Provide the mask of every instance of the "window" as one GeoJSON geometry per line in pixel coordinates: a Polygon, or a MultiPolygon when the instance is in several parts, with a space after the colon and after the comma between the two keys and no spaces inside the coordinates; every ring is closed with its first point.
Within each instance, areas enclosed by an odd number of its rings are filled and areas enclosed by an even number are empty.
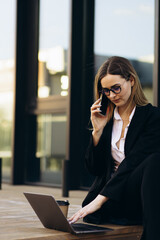
{"type": "Polygon", "coordinates": [[[153,95],[152,86],[154,54],[154,0],[140,0],[130,1],[124,0],[120,1],[116,0],[111,1],[105,0],[96,0],[95,25],[95,50],[94,48],[95,57],[96,71],[103,62],[110,56],[117,55],[125,57],[129,59],[132,63],[136,70],[138,74],[144,90],[146,96],[151,103],[153,103],[153,95]]]}
{"type": "Polygon", "coordinates": [[[38,102],[37,109],[35,109],[37,116],[37,144],[36,157],[39,161],[40,173],[39,181],[44,184],[61,185],[62,173],[62,160],[65,159],[66,151],[66,133],[67,111],[68,89],[68,59],[69,37],[69,22],[70,14],[69,10],[70,4],[70,0],[62,0],[58,1],[54,0],[40,0],[40,27],[38,63],[38,102]]]}
{"type": "Polygon", "coordinates": [[[14,61],[15,43],[15,18],[16,0],[7,0],[5,1],[0,1],[0,27],[1,31],[0,46],[0,156],[3,160],[2,166],[3,176],[3,180],[9,181],[11,177],[11,169],[12,147],[12,143],[11,138],[12,140],[13,108],[13,95],[14,77],[15,59],[14,61]]]}
{"type": "Polygon", "coordinates": [[[68,75],[67,71],[68,63],[68,57],[69,35],[69,0],[62,0],[58,1],[54,0],[40,0],[40,36],[39,43],[40,41],[39,56],[39,63],[38,86],[38,95],[41,99],[51,95],[55,95],[68,96],[68,75]]]}
{"type": "Polygon", "coordinates": [[[36,155],[37,159],[40,159],[40,181],[44,183],[49,183],[53,184],[61,185],[62,174],[61,169],[62,171],[62,160],[64,160],[66,151],[66,124],[67,118],[65,114],[43,114],[38,116],[37,121],[38,126],[37,137],[37,151],[36,155]]]}

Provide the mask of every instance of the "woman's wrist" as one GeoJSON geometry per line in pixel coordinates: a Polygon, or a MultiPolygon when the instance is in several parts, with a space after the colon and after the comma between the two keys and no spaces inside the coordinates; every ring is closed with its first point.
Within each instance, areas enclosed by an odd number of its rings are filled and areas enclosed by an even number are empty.
{"type": "Polygon", "coordinates": [[[99,194],[95,199],[94,201],[96,201],[100,208],[109,198],[105,196],[99,194]]]}
{"type": "Polygon", "coordinates": [[[98,130],[93,130],[92,132],[93,142],[95,147],[97,145],[102,134],[103,130],[100,130],[96,131],[98,130]]]}

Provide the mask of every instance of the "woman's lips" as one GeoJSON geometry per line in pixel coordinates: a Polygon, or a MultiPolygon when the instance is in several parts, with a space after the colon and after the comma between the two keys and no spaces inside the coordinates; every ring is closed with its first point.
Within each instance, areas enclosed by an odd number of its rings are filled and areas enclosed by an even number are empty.
{"type": "Polygon", "coordinates": [[[114,103],[117,103],[121,100],[119,99],[111,101],[114,103]]]}

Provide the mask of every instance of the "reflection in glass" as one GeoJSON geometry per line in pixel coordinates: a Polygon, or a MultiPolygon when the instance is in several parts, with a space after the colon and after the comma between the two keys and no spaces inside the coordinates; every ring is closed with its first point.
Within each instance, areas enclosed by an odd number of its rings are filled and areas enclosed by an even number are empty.
{"type": "Polygon", "coordinates": [[[110,56],[117,55],[125,57],[129,59],[132,63],[136,70],[138,74],[144,90],[146,96],[151,103],[153,103],[153,91],[152,91],[154,52],[154,0],[137,0],[133,1],[121,0],[123,1],[116,0],[112,1],[106,0],[96,0],[95,23],[95,50],[94,48],[95,55],[95,59],[96,71],[103,62],[110,56]]]}
{"type": "Polygon", "coordinates": [[[3,181],[9,181],[11,177],[11,169],[12,147],[12,134],[13,112],[13,95],[14,75],[15,61],[14,63],[15,41],[15,20],[16,0],[6,0],[4,1],[0,1],[0,27],[1,31],[0,46],[0,156],[2,159],[2,173],[3,181]]]}
{"type": "Polygon", "coordinates": [[[52,0],[40,0],[40,40],[39,38],[40,45],[38,61],[39,60],[38,85],[38,97],[45,98],[51,95],[59,95],[64,96],[68,95],[68,75],[67,70],[68,64],[67,60],[68,56],[68,51],[69,27],[69,0],[58,0],[60,1],[52,0]],[[64,76],[67,88],[63,89],[63,86],[64,76]]]}
{"type": "Polygon", "coordinates": [[[44,183],[49,183],[61,185],[62,171],[62,162],[65,158],[66,148],[66,123],[67,119],[66,115],[62,114],[53,114],[45,114],[43,115],[39,115],[37,119],[37,148],[36,157],[40,159],[40,181],[44,183]]]}

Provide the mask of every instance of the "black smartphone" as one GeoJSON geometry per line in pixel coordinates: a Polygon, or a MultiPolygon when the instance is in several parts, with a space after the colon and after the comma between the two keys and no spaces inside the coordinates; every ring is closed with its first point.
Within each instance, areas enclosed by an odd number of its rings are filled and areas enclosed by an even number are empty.
{"type": "Polygon", "coordinates": [[[100,114],[104,115],[105,117],[108,105],[108,99],[105,94],[102,94],[101,99],[101,105],[100,110],[101,110],[100,114]]]}

